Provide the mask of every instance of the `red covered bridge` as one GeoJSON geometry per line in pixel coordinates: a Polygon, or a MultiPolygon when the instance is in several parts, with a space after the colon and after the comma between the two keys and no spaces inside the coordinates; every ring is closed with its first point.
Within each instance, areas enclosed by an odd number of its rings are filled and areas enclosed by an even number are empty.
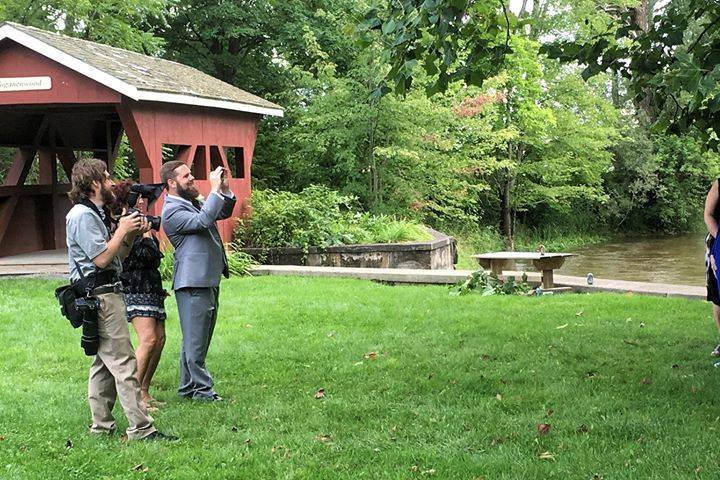
{"type": "MultiPolygon", "coordinates": [[[[191,167],[201,193],[208,195],[208,173],[217,166],[223,165],[231,170],[230,186],[239,198],[234,216],[243,215],[250,192],[250,171],[258,124],[264,115],[283,116],[282,108],[185,65],[9,22],[0,25],[0,146],[14,149],[13,162],[0,189],[0,256],[65,248],[65,216],[71,205],[66,194],[70,186],[59,178],[68,178],[78,155],[89,155],[106,160],[111,172],[124,133],[135,156],[141,182],[158,182],[161,163],[174,159],[183,160],[191,167]]],[[[225,241],[231,240],[233,220],[221,221],[220,230],[225,241]]],[[[161,207],[160,200],[154,208],[157,213],[161,207]]]]}

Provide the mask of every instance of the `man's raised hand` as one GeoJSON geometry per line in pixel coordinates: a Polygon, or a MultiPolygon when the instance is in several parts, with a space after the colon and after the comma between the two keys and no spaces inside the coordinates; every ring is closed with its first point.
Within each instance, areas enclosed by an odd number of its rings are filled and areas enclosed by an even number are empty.
{"type": "Polygon", "coordinates": [[[211,191],[215,192],[219,191],[223,181],[222,176],[224,169],[225,168],[221,166],[219,166],[211,172],[209,176],[209,179],[211,187],[211,191]]]}

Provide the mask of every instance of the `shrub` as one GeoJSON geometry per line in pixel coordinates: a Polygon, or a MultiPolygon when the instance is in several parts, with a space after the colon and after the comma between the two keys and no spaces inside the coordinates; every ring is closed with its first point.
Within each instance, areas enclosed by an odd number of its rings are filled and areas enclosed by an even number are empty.
{"type": "Polygon", "coordinates": [[[375,216],[356,211],[357,200],[353,197],[346,196],[322,186],[311,186],[298,193],[268,190],[257,190],[252,193],[252,217],[239,222],[235,232],[237,242],[245,246],[260,247],[297,247],[305,249],[311,246],[328,247],[326,246],[366,243],[384,243],[425,240],[432,238],[425,228],[417,222],[399,219],[384,215],[375,216]]]}

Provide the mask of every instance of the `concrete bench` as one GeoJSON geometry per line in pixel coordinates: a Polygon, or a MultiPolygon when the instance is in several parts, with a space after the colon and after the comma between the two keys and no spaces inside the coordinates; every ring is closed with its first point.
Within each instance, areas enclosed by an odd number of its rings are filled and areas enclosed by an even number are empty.
{"type": "Polygon", "coordinates": [[[528,252],[492,252],[488,253],[472,255],[484,269],[490,269],[495,275],[501,275],[503,270],[514,268],[514,264],[516,260],[530,260],[535,268],[542,272],[542,289],[554,288],[553,270],[561,267],[564,263],[566,258],[575,255],[568,253],[550,253],[528,252]]]}

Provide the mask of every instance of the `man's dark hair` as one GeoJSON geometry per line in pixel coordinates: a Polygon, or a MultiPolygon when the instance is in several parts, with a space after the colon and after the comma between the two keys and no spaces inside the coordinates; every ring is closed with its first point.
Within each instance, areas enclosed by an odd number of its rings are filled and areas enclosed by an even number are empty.
{"type": "Polygon", "coordinates": [[[168,180],[172,179],[174,180],[177,175],[175,171],[182,166],[186,164],[182,161],[174,160],[163,164],[160,170],[161,181],[168,187],[168,180]]]}
{"type": "Polygon", "coordinates": [[[74,165],[72,169],[71,178],[72,187],[68,195],[70,199],[73,203],[79,203],[89,198],[93,193],[93,182],[97,181],[102,185],[106,178],[105,173],[107,169],[105,162],[98,159],[92,158],[78,160],[74,165]]]}

